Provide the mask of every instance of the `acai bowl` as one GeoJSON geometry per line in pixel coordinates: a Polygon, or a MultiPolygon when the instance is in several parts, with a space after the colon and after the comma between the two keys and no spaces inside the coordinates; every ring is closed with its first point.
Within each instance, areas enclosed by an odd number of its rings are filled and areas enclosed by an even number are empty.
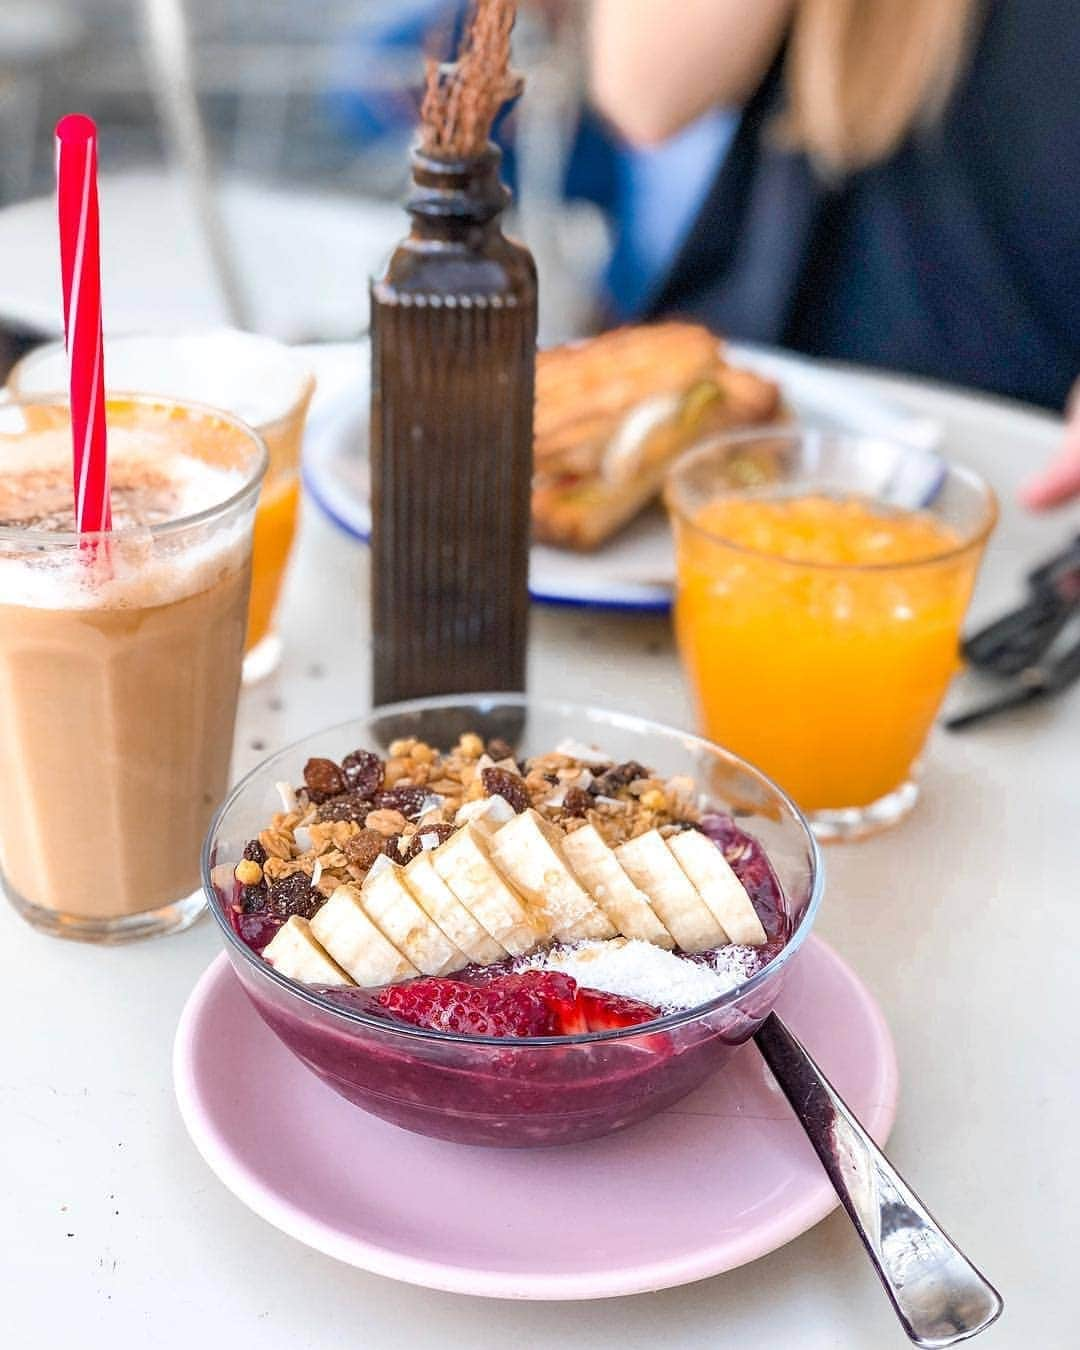
{"type": "Polygon", "coordinates": [[[546,1146],[594,1138],[643,1120],[679,1100],[725,1063],[766,1018],[814,921],[824,885],[818,847],[802,815],[780,789],[749,763],[699,737],[617,711],[497,693],[395,704],[304,738],[261,764],[238,784],[212,822],[203,853],[203,884],[233,968],[261,1018],[307,1067],[348,1101],[407,1130],[455,1142],[508,1147],[546,1146]]]}

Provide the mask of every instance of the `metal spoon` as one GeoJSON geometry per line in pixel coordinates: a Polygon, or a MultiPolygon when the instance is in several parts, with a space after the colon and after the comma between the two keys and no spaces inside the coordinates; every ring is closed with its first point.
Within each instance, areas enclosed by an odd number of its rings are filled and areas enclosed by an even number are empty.
{"type": "Polygon", "coordinates": [[[951,1241],[864,1130],[799,1041],[773,1012],[754,1035],[756,1044],[806,1132],[854,1226],[909,1339],[926,1350],[940,1350],[979,1334],[996,1320],[1004,1307],[999,1294],[951,1241]]]}

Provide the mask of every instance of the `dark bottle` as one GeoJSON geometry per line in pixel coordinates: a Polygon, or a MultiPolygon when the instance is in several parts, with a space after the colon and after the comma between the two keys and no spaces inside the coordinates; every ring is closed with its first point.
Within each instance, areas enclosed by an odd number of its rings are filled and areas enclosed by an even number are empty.
{"type": "Polygon", "coordinates": [[[500,217],[510,197],[499,179],[500,152],[493,145],[477,158],[452,162],[413,153],[410,234],[393,253],[385,277],[372,283],[372,549],[373,697],[376,704],[430,694],[524,689],[528,606],[527,584],[537,303],[536,271],[530,252],[501,232],[500,217]]]}

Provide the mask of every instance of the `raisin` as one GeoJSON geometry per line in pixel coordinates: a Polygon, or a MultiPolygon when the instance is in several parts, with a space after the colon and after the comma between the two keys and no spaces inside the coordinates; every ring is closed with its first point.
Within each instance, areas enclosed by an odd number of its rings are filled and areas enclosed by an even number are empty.
{"type": "Polygon", "coordinates": [[[312,758],[307,761],[303,770],[304,783],[311,801],[318,804],[345,791],[346,783],[341,769],[332,760],[321,758],[312,758]]]}
{"type": "Polygon", "coordinates": [[[505,739],[496,737],[490,740],[487,744],[487,754],[494,760],[498,761],[506,759],[513,758],[513,749],[505,739]]]}
{"type": "Polygon", "coordinates": [[[414,817],[422,812],[424,804],[430,795],[427,789],[421,786],[399,786],[377,792],[374,798],[375,808],[382,810],[396,810],[408,818],[414,817]]]}
{"type": "Polygon", "coordinates": [[[347,785],[352,790],[370,798],[378,791],[382,783],[384,769],[382,760],[372,752],[364,750],[357,750],[345,756],[340,766],[347,785]]]}
{"type": "Polygon", "coordinates": [[[371,829],[363,829],[345,841],[343,851],[350,862],[365,870],[371,867],[375,860],[383,850],[386,839],[376,831],[371,829]]]}
{"type": "Polygon", "coordinates": [[[316,812],[317,820],[321,822],[351,821],[362,825],[367,815],[373,808],[373,802],[356,790],[339,795],[320,804],[316,812]]]}
{"type": "Polygon", "coordinates": [[[267,861],[267,854],[265,849],[257,839],[252,839],[246,843],[242,855],[244,859],[255,862],[261,866],[267,861]]]}
{"type": "Polygon", "coordinates": [[[246,885],[241,888],[240,895],[240,905],[242,913],[255,913],[263,911],[266,906],[268,892],[267,885],[263,882],[256,885],[246,885]]]}
{"type": "Polygon", "coordinates": [[[620,789],[636,780],[650,777],[649,771],[636,761],[630,761],[613,767],[594,779],[589,790],[595,795],[614,797],[620,789]]]}
{"type": "Polygon", "coordinates": [[[323,903],[324,897],[310,886],[310,878],[302,872],[270,882],[269,899],[269,910],[275,915],[282,918],[298,915],[305,918],[311,918],[323,903]]]}
{"type": "Polygon", "coordinates": [[[529,792],[524,780],[517,774],[497,767],[489,767],[482,770],[482,781],[485,794],[489,797],[498,795],[508,802],[515,812],[520,813],[528,809],[531,803],[529,792]]]}
{"type": "Polygon", "coordinates": [[[565,812],[571,817],[585,817],[588,810],[593,806],[593,800],[588,791],[575,786],[567,789],[563,804],[565,812]]]}
{"type": "Polygon", "coordinates": [[[447,823],[436,823],[431,825],[420,827],[417,832],[408,838],[405,849],[401,856],[403,862],[407,862],[425,850],[424,839],[432,835],[436,836],[439,844],[445,842],[457,830],[454,825],[447,823]]]}

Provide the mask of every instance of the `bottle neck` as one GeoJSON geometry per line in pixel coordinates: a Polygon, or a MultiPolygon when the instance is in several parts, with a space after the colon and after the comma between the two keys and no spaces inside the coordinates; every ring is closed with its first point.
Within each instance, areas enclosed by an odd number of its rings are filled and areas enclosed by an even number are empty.
{"type": "Polygon", "coordinates": [[[499,171],[501,152],[493,145],[489,145],[482,155],[467,160],[451,161],[437,159],[415,150],[412,155],[413,186],[406,204],[413,221],[413,233],[425,239],[462,240],[498,232],[500,215],[510,200],[509,190],[500,182],[499,171]]]}

